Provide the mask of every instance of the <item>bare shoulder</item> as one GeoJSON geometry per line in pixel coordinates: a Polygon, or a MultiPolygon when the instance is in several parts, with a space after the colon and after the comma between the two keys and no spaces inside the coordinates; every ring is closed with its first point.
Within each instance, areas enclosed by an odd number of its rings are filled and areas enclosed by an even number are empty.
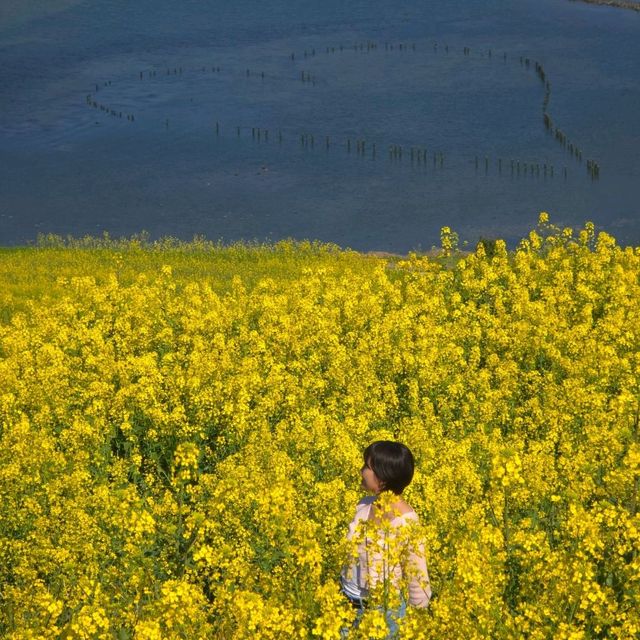
{"type": "Polygon", "coordinates": [[[390,505],[390,509],[385,515],[386,518],[392,520],[402,517],[408,514],[416,515],[414,509],[406,502],[401,498],[396,501],[390,505]]]}
{"type": "Polygon", "coordinates": [[[401,514],[411,513],[415,510],[403,499],[399,499],[394,505],[395,510],[397,510],[401,514]]]}

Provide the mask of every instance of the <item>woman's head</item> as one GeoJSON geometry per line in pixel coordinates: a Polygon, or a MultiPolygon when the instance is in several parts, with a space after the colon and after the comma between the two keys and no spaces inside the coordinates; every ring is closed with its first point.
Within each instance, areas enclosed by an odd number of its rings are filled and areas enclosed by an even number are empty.
{"type": "Polygon", "coordinates": [[[391,441],[376,441],[369,445],[364,452],[363,483],[365,487],[375,493],[386,490],[390,491],[399,496],[411,482],[414,471],[414,459],[410,450],[403,444],[391,441]]]}

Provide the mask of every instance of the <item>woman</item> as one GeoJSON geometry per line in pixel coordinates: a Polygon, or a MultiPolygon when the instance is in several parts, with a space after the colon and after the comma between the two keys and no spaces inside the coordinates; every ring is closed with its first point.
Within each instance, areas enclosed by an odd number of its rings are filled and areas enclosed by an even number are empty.
{"type": "Polygon", "coordinates": [[[353,556],[341,573],[341,585],[343,593],[359,611],[356,626],[366,605],[378,607],[384,612],[391,637],[397,632],[397,620],[404,615],[407,601],[411,606],[426,607],[431,599],[431,590],[424,552],[424,546],[419,537],[419,518],[412,508],[402,497],[402,493],[412,480],[414,469],[414,459],[410,450],[400,442],[378,441],[369,445],[364,452],[364,464],[361,470],[362,487],[372,495],[361,500],[356,507],[355,515],[349,527],[347,538],[353,545],[353,556]]]}

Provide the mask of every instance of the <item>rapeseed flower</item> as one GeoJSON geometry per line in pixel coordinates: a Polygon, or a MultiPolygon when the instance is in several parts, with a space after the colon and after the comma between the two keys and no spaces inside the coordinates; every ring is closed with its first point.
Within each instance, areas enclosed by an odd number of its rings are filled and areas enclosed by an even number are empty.
{"type": "MultiPolygon", "coordinates": [[[[640,249],[618,247],[614,238],[587,223],[582,230],[559,229],[546,213],[513,253],[503,242],[460,256],[457,234],[444,227],[441,257],[411,256],[391,262],[322,245],[285,243],[271,247],[214,249],[202,241],[189,245],[104,244],[94,249],[53,247],[1,255],[0,403],[0,633],[9,637],[339,638],[356,614],[337,589],[339,572],[351,550],[344,538],[359,491],[360,455],[365,445],[376,439],[402,440],[413,450],[418,468],[406,496],[420,517],[419,543],[424,545],[434,596],[427,610],[409,610],[399,624],[401,638],[631,638],[640,631],[640,249]]],[[[368,609],[353,637],[387,637],[384,610],[368,609]]],[[[387,561],[400,562],[405,545],[388,542],[387,561]]]]}

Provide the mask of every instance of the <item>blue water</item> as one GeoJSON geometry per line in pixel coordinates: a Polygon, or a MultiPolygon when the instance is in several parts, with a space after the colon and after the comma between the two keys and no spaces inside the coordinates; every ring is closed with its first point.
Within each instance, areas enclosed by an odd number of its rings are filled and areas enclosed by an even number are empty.
{"type": "Polygon", "coordinates": [[[588,219],[614,235],[621,244],[640,244],[640,13],[561,0],[435,2],[431,0],[326,2],[199,2],[75,0],[6,0],[0,15],[0,245],[34,242],[38,233],[130,235],[145,230],[155,237],[276,240],[286,237],[319,239],[358,249],[403,252],[439,244],[439,228],[448,224],[470,245],[480,237],[504,237],[512,245],[533,227],[542,209],[558,224],[579,227],[588,219]],[[582,154],[581,162],[544,129],[542,113],[545,86],[534,70],[535,61],[543,66],[550,87],[548,114],[582,154]],[[600,164],[600,178],[592,180],[585,166],[587,158],[600,164]]]}

